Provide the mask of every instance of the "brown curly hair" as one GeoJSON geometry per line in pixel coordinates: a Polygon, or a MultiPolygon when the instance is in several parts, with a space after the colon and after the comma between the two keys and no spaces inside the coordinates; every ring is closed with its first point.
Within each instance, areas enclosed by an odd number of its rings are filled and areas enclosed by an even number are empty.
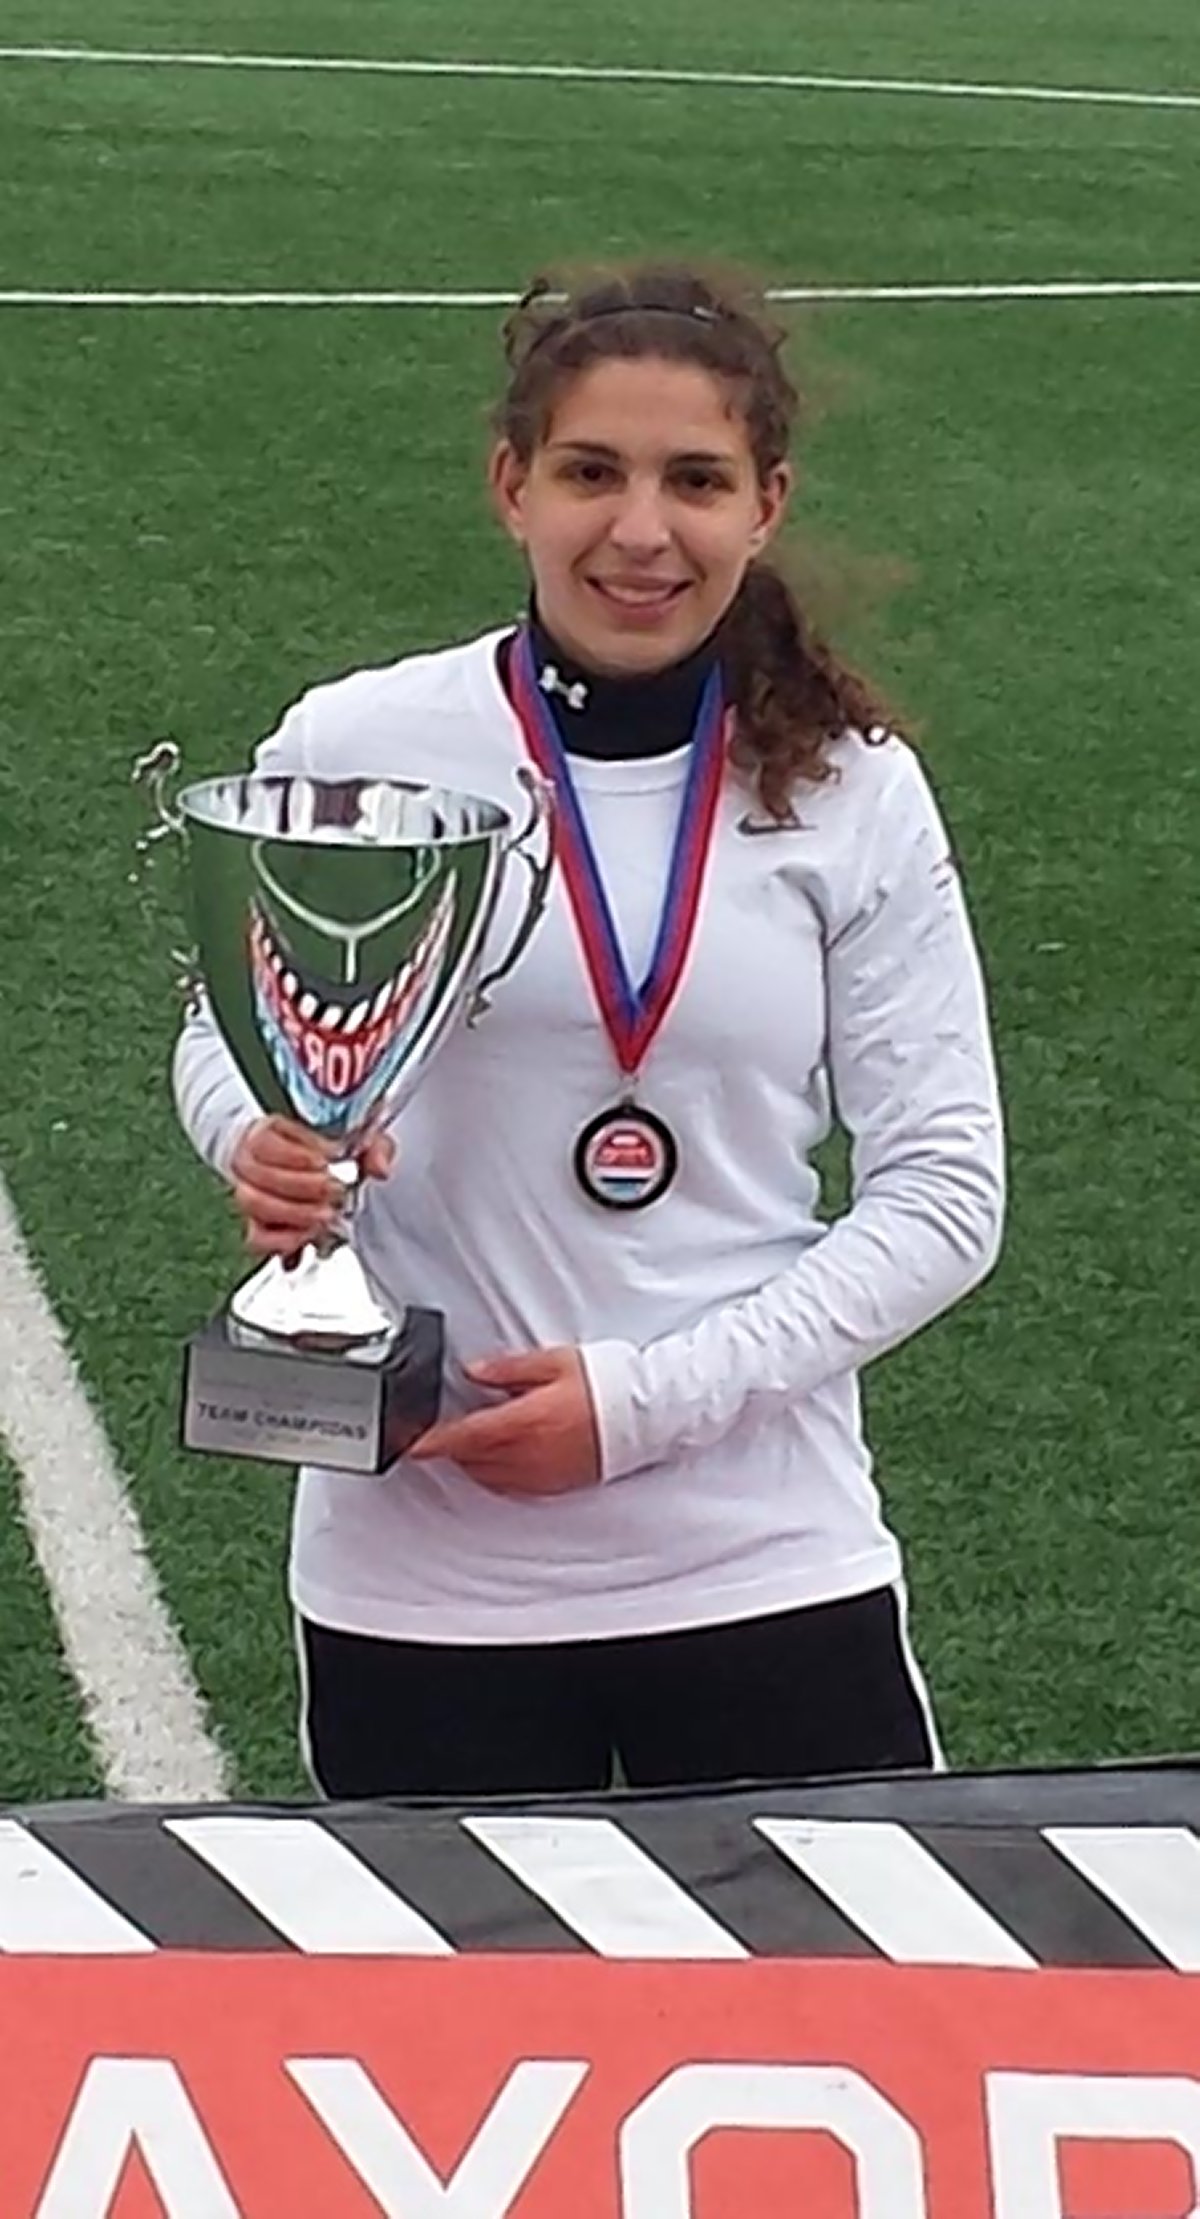
{"type": "MultiPolygon", "coordinates": [[[[786,333],[773,321],[761,293],[745,279],[716,277],[688,265],[646,262],[560,286],[549,276],[536,277],[502,328],[509,375],[507,390],[493,412],[493,430],[527,463],[547,433],[555,406],[570,379],[601,361],[651,358],[704,368],[730,388],[742,416],[760,481],[786,460],[801,400],[781,357],[786,333]]],[[[896,727],[867,681],[847,666],[811,628],[795,591],[776,562],[752,560],[720,627],[720,646],[735,713],[734,761],[751,775],[765,810],[786,819],[798,782],[820,783],[835,774],[830,744],[849,728],[874,741],[896,727]]]]}

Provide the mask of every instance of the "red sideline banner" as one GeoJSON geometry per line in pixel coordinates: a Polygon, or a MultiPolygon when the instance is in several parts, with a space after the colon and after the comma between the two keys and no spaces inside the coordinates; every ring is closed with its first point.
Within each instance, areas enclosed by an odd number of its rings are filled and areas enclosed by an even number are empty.
{"type": "Polygon", "coordinates": [[[570,1957],[472,1958],[432,1962],[163,1954],[139,1960],[0,1959],[0,2042],[9,2065],[0,2123],[0,2208],[7,2219],[399,2219],[1193,2219],[1200,2208],[1200,1979],[1169,1972],[919,1970],[866,1962],[622,1963],[570,1957]]]}

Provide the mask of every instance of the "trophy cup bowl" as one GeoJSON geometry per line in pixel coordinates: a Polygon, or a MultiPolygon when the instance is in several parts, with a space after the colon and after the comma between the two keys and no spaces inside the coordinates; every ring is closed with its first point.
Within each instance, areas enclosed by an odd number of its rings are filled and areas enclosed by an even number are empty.
{"type": "Polygon", "coordinates": [[[549,839],[536,856],[529,845],[550,823],[550,791],[531,768],[518,771],[531,805],[523,827],[495,801],[401,778],[247,774],[189,784],[168,807],[162,788],[179,763],[173,743],[162,743],[135,772],[154,792],[160,827],[182,835],[196,945],[193,984],[263,1115],[282,1114],[334,1143],[339,1153],[330,1170],[347,1192],[341,1225],[290,1259],[271,1258],[187,1344],[182,1436],[189,1447],[293,1463],[303,1458],[346,1471],[378,1473],[435,1420],[440,1402],[444,1333],[440,1312],[413,1307],[393,1317],[371,1288],[351,1242],[360,1150],[401,1111],[454,1023],[476,1021],[492,988],[516,963],[544,907],[551,864],[549,839]],[[516,854],[530,873],[525,910],[503,961],[481,979],[482,951],[508,865],[516,854]]]}

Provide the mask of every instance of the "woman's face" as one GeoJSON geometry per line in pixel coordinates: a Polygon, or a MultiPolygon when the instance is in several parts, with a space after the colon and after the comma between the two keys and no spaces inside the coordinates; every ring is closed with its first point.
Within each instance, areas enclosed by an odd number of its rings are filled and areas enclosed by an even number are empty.
{"type": "Polygon", "coordinates": [[[649,358],[599,363],[573,377],[557,404],[543,440],[526,463],[503,441],[493,454],[489,477],[502,521],[527,558],[542,621],[564,649],[597,672],[628,677],[663,668],[686,656],[711,633],[733,600],[747,565],[766,545],[782,517],[791,478],[782,464],[761,484],[743,422],[723,382],[700,367],[649,358]]]}

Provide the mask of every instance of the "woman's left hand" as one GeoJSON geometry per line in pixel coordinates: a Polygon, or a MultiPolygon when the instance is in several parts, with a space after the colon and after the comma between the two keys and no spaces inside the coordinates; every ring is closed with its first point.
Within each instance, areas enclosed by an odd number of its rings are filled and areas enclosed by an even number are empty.
{"type": "Polygon", "coordinates": [[[480,1384],[509,1390],[507,1402],[434,1425],[406,1453],[417,1459],[444,1458],[455,1462],[475,1483],[501,1494],[552,1495],[598,1484],[601,1476],[598,1433],[584,1366],[577,1348],[562,1346],[466,1365],[467,1375],[480,1384]]]}

